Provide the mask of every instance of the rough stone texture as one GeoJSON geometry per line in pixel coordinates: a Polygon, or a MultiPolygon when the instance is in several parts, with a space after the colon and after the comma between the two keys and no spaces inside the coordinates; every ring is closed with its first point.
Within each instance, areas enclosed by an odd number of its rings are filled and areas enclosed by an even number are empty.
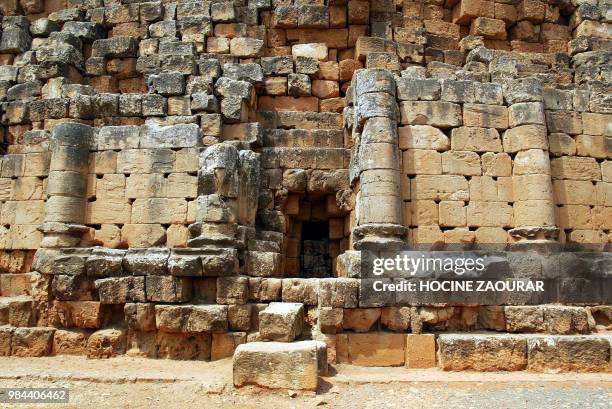
{"type": "MultiPolygon", "coordinates": [[[[568,254],[548,258],[505,251],[553,244],[590,245],[601,250],[612,240],[612,186],[609,67],[610,19],[606,2],[569,2],[462,0],[429,2],[305,1],[180,2],[8,0],[0,5],[0,322],[0,355],[61,353],[109,356],[129,351],[129,355],[176,359],[221,359],[244,341],[302,337],[324,340],[333,361],[414,366],[420,356],[432,365],[432,337],[421,332],[489,330],[521,336],[572,336],[610,329],[609,295],[602,290],[610,253],[568,254]],[[384,300],[362,285],[361,251],[371,244],[390,251],[408,247],[423,249],[491,244],[504,251],[488,269],[517,277],[561,277],[545,294],[496,294],[472,300],[453,293],[425,299],[395,294],[384,300]],[[274,314],[275,302],[304,304],[297,312],[274,314]],[[58,327],[49,348],[46,326],[58,327]],[[390,349],[370,353],[370,343],[390,349]]],[[[509,342],[476,334],[481,345],[462,338],[451,354],[452,367],[495,368],[491,355],[500,350],[499,367],[521,368],[509,342]]],[[[545,370],[542,358],[558,351],[561,370],[573,367],[569,355],[580,356],[577,339],[534,351],[533,369],[545,370]]],[[[603,351],[581,339],[596,364],[588,370],[601,370],[603,351]]]]}
{"type": "Polygon", "coordinates": [[[302,304],[296,303],[281,303],[273,302],[266,308],[259,312],[259,333],[262,338],[273,341],[290,342],[294,340],[301,334],[304,320],[304,309],[302,304]]]}
{"type": "Polygon", "coordinates": [[[233,373],[234,385],[238,387],[251,384],[276,389],[316,390],[318,383],[318,357],[319,341],[301,341],[292,343],[272,342],[253,342],[238,346],[233,356],[233,373]]]}
{"type": "Polygon", "coordinates": [[[522,370],[527,367],[527,341],[523,337],[508,335],[480,335],[440,334],[438,338],[439,357],[441,367],[445,370],[464,370],[493,371],[505,370],[509,371],[522,370]]]}

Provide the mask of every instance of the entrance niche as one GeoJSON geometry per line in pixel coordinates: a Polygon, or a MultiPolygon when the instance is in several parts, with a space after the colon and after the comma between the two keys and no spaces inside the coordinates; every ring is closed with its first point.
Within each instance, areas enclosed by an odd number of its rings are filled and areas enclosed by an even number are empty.
{"type": "Polygon", "coordinates": [[[285,250],[285,277],[318,278],[334,277],[334,268],[335,258],[348,248],[348,241],[345,237],[344,231],[345,215],[336,206],[335,195],[321,195],[317,196],[305,195],[290,195],[286,203],[285,211],[289,224],[287,246],[285,250]]]}

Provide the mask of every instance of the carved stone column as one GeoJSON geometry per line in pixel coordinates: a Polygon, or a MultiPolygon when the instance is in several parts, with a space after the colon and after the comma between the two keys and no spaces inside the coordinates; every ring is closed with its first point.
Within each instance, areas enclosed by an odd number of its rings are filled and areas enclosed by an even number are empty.
{"type": "Polygon", "coordinates": [[[353,80],[354,110],[353,130],[354,150],[351,167],[351,178],[354,185],[358,187],[356,206],[356,226],[353,232],[355,249],[361,249],[365,243],[375,243],[385,245],[387,249],[406,247],[405,239],[406,229],[403,225],[402,216],[402,205],[400,181],[400,162],[397,127],[399,112],[396,100],[396,84],[391,72],[378,69],[366,69],[356,72],[353,80]]]}

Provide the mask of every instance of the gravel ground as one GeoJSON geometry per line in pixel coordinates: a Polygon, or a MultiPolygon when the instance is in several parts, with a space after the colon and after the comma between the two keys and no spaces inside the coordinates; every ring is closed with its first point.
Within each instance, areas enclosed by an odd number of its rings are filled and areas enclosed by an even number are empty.
{"type": "Polygon", "coordinates": [[[167,409],[197,407],[230,408],[374,408],[410,408],[556,408],[612,408],[612,374],[567,374],[555,375],[520,373],[447,373],[439,371],[412,371],[401,368],[363,368],[347,366],[338,367],[336,376],[323,379],[318,392],[273,391],[251,387],[236,389],[231,386],[231,362],[199,363],[126,358],[98,361],[91,361],[76,357],[28,359],[0,359],[0,387],[66,387],[70,389],[70,404],[16,405],[0,404],[0,408],[162,408],[167,409]]]}

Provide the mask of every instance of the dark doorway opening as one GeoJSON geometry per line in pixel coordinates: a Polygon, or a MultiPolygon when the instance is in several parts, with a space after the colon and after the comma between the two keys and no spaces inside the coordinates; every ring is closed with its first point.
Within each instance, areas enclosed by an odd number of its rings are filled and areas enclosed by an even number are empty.
{"type": "Polygon", "coordinates": [[[332,276],[332,262],[329,251],[330,242],[329,239],[329,225],[328,221],[303,221],[302,225],[300,263],[301,276],[305,278],[323,278],[332,276]]]}

